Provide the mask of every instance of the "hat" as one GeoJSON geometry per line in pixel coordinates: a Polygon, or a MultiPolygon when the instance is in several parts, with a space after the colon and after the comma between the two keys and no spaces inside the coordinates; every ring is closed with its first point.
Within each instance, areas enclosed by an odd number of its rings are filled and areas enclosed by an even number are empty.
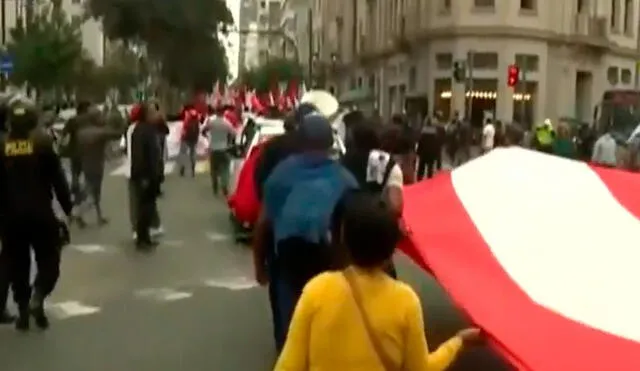
{"type": "Polygon", "coordinates": [[[303,118],[298,128],[299,137],[304,149],[310,149],[321,150],[330,149],[333,145],[333,130],[328,120],[319,114],[313,113],[314,114],[307,115],[303,118]]]}

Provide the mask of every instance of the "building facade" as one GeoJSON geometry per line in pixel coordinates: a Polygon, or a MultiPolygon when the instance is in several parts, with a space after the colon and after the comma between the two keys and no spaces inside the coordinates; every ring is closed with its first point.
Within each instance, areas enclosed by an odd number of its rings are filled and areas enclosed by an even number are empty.
{"type": "Polygon", "coordinates": [[[259,64],[258,56],[259,56],[257,48],[258,43],[257,26],[257,22],[259,2],[254,0],[242,0],[239,13],[238,26],[241,31],[239,36],[238,59],[238,65],[239,69],[238,73],[245,69],[250,69],[259,64]]]}
{"type": "Polygon", "coordinates": [[[489,110],[497,119],[532,122],[546,118],[572,117],[588,121],[604,90],[615,88],[635,88],[638,80],[636,68],[638,57],[640,0],[473,0],[465,1],[441,0],[356,0],[337,3],[330,0],[314,0],[314,7],[320,19],[315,21],[314,45],[317,49],[320,63],[333,77],[328,83],[337,93],[360,87],[370,89],[376,97],[378,109],[384,117],[403,110],[408,97],[421,96],[426,97],[429,112],[441,111],[447,116],[457,112],[478,117],[489,110]],[[453,81],[452,72],[455,61],[467,64],[471,73],[468,84],[453,81]],[[517,65],[521,71],[521,82],[514,87],[507,86],[509,65],[517,65]]]}
{"type": "MultiPolygon", "coordinates": [[[[82,26],[82,43],[89,56],[99,65],[104,65],[106,41],[99,22],[90,18],[82,26]]],[[[4,11],[5,25],[2,35],[2,41],[7,42],[10,40],[10,30],[16,27],[18,21],[24,19],[27,0],[8,0],[4,2],[4,10],[0,5],[0,11],[4,11]]],[[[83,5],[81,0],[62,0],[62,6],[65,12],[70,16],[79,16],[83,15],[84,11],[83,5]]],[[[33,3],[40,4],[38,0],[33,3]]]]}
{"type": "Polygon", "coordinates": [[[283,10],[281,11],[282,17],[280,24],[280,28],[283,33],[281,44],[285,51],[283,54],[287,58],[296,60],[304,67],[305,71],[310,71],[313,60],[312,39],[313,35],[312,0],[284,0],[282,3],[283,10]]]}

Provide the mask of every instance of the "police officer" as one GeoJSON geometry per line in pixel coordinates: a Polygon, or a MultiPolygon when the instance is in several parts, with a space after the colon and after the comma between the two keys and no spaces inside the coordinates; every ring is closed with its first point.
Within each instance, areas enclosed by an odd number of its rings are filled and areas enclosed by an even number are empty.
{"type": "Polygon", "coordinates": [[[3,248],[0,254],[0,259],[8,263],[11,286],[18,309],[17,330],[27,331],[30,326],[30,317],[33,316],[37,326],[43,329],[48,328],[49,322],[44,311],[44,300],[53,291],[59,276],[60,253],[62,244],[61,225],[55,214],[53,207],[52,191],[67,217],[71,215],[72,205],[69,187],[58,156],[54,150],[51,138],[42,130],[37,128],[38,118],[36,108],[29,102],[24,99],[10,103],[8,117],[8,132],[0,140],[0,211],[3,219],[0,224],[2,228],[3,248]],[[30,279],[31,249],[34,253],[38,272],[32,291],[30,279]]]}

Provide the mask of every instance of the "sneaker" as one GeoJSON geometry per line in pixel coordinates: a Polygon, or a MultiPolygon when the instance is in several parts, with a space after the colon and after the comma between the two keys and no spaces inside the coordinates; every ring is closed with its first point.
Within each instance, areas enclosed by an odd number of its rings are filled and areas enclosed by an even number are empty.
{"type": "Polygon", "coordinates": [[[151,237],[155,237],[160,236],[164,234],[164,229],[162,226],[158,226],[160,227],[150,229],[150,233],[151,237]]]}

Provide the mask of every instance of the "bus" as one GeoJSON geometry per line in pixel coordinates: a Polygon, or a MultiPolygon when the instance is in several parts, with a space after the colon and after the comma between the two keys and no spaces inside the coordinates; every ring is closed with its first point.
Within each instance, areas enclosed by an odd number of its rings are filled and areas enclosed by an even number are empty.
{"type": "Polygon", "coordinates": [[[614,89],[605,91],[601,102],[594,110],[594,129],[600,134],[609,130],[619,144],[622,145],[626,144],[633,132],[640,123],[640,90],[624,89],[614,89]]]}

